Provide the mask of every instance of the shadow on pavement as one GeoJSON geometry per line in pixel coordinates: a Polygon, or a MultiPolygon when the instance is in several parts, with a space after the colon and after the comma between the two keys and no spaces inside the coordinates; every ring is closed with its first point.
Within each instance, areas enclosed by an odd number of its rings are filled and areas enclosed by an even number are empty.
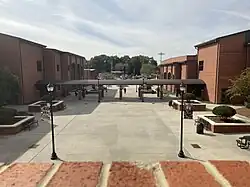
{"type": "MultiPolygon", "coordinates": [[[[30,149],[34,149],[34,154],[30,155],[27,155],[27,160],[31,160],[36,154],[37,150],[39,150],[43,148],[44,147],[39,147],[40,145],[38,142],[51,131],[51,127],[49,123],[39,120],[39,126],[33,128],[29,131],[23,131],[15,135],[12,135],[0,136],[0,162],[7,164],[12,162],[19,158],[21,156],[30,149]]],[[[45,141],[50,141],[50,139],[46,139],[45,141]]]]}
{"type": "MultiPolygon", "coordinates": [[[[128,97],[124,96],[121,101],[119,98],[107,99],[105,99],[101,102],[142,102],[140,98],[136,98],[128,97]]],[[[167,102],[171,100],[171,98],[166,98],[162,99],[153,97],[145,97],[144,99],[144,103],[158,103],[167,102]]]]}
{"type": "Polygon", "coordinates": [[[192,160],[196,161],[205,162],[204,160],[194,158],[194,157],[189,156],[185,156],[184,160],[185,159],[192,160]]]}
{"type": "Polygon", "coordinates": [[[112,101],[116,98],[114,98],[117,92],[117,90],[113,89],[109,89],[108,92],[103,93],[105,94],[105,95],[103,99],[102,98],[99,104],[98,101],[98,95],[96,94],[88,94],[84,99],[80,100],[79,101],[77,97],[71,96],[65,99],[66,109],[62,111],[56,112],[53,114],[56,116],[78,115],[83,115],[90,114],[98,107],[101,102],[106,102],[106,100],[112,101]]]}

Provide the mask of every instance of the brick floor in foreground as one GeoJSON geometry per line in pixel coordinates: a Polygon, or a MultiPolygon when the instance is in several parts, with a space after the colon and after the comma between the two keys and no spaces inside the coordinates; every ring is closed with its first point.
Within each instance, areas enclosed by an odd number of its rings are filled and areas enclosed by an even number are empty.
{"type": "Polygon", "coordinates": [[[250,166],[249,162],[243,161],[209,161],[205,162],[191,161],[166,161],[158,163],[150,164],[122,162],[114,162],[111,164],[106,164],[99,162],[76,162],[50,163],[14,163],[8,166],[4,165],[0,167],[0,187],[7,187],[11,186],[22,187],[33,187],[37,186],[41,187],[45,186],[52,187],[93,187],[97,186],[104,187],[155,187],[159,186],[164,187],[215,187],[219,186],[248,187],[250,186],[250,166]]]}

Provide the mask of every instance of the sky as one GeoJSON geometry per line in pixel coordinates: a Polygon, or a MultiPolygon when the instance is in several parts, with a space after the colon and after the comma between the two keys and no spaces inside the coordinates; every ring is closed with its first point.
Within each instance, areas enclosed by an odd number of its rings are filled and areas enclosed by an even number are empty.
{"type": "Polygon", "coordinates": [[[250,29],[250,0],[211,0],[207,1],[197,0],[93,0],[0,0],[0,32],[13,35],[43,44],[49,47],[82,55],[89,59],[93,56],[101,54],[124,56],[122,55],[144,55],[153,56],[156,60],[160,59],[158,53],[162,52],[166,53],[163,59],[181,55],[195,54],[196,52],[194,45],[217,37],[223,35],[245,30],[250,29]]]}

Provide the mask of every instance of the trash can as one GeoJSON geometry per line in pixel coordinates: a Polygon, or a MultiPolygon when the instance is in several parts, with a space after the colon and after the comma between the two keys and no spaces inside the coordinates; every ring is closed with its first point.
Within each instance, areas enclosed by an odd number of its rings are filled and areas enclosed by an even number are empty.
{"type": "Polygon", "coordinates": [[[199,134],[204,134],[204,125],[202,123],[198,122],[196,122],[196,133],[199,134]]]}

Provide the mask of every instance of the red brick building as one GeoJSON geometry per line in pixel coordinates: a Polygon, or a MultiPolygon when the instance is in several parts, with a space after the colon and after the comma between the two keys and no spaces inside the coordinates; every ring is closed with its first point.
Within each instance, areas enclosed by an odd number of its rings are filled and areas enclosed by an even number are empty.
{"type": "MultiPolygon", "coordinates": [[[[195,55],[188,55],[186,56],[182,56],[170,58],[163,61],[160,66],[161,77],[159,78],[166,79],[197,79],[197,56],[195,55]]],[[[175,93],[178,88],[178,86],[174,85],[167,85],[166,88],[169,91],[175,93]]],[[[188,89],[191,89],[191,87],[189,86],[190,88],[188,89]]]]}
{"type": "Polygon", "coordinates": [[[20,103],[28,103],[35,100],[39,99],[40,95],[39,91],[35,87],[36,82],[43,79],[44,75],[43,56],[43,51],[46,46],[33,42],[20,38],[4,34],[0,34],[0,68],[6,68],[8,69],[19,78],[19,82],[21,89],[20,97],[16,99],[20,103]]]}
{"type": "MultiPolygon", "coordinates": [[[[49,82],[56,82],[63,81],[80,79],[84,79],[84,67],[87,60],[82,56],[67,52],[63,52],[55,49],[49,49],[44,45],[13,36],[8,35],[0,33],[0,68],[6,68],[8,69],[19,78],[19,82],[21,89],[20,97],[16,99],[16,102],[21,103],[30,103],[39,99],[46,91],[45,85],[49,82]]],[[[56,90],[60,90],[59,86],[56,90]]]]}
{"type": "Polygon", "coordinates": [[[243,70],[250,66],[250,30],[240,32],[233,34],[225,36],[219,37],[215,39],[196,45],[198,58],[198,78],[203,80],[206,84],[206,88],[205,93],[206,99],[214,103],[221,103],[226,102],[227,98],[226,99],[225,92],[230,84],[230,79],[234,79],[235,77],[240,75],[243,70]]]}

